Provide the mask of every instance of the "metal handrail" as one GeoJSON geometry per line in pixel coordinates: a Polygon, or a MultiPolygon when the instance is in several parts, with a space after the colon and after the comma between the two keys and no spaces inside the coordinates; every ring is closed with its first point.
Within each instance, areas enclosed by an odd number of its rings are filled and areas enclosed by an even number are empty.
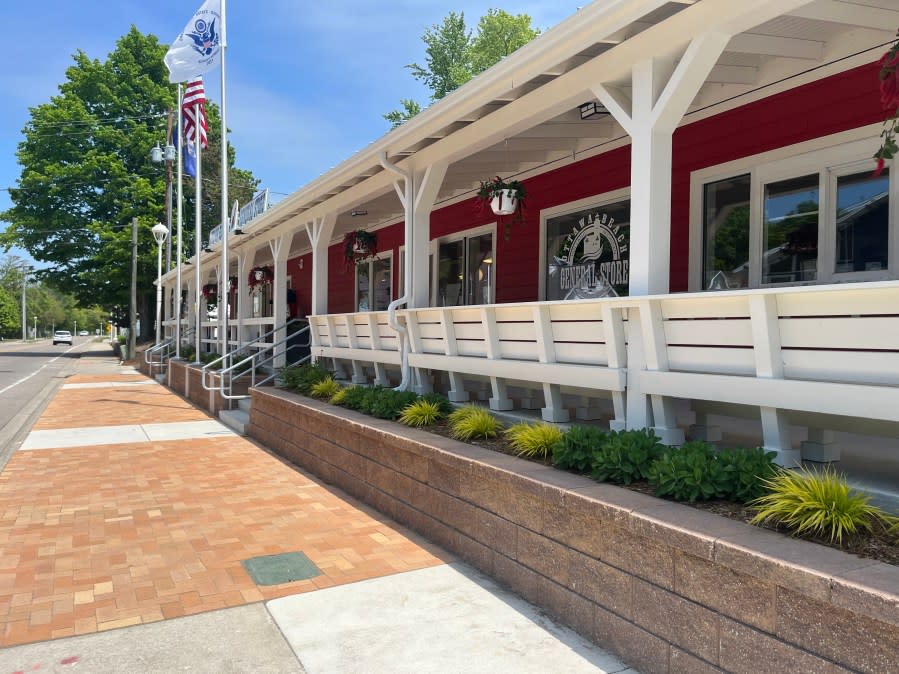
{"type": "MultiPolygon", "coordinates": [[[[264,343],[264,348],[259,349],[238,361],[233,361],[234,356],[242,354],[249,345],[243,345],[201,367],[201,382],[205,390],[218,392],[225,399],[231,400],[250,398],[248,394],[233,395],[233,382],[249,373],[251,378],[250,387],[262,385],[277,376],[277,371],[260,380],[256,380],[257,369],[273,361],[277,356],[274,349],[305,333],[310,334],[310,327],[307,319],[295,318],[261,336],[257,340],[261,340],[281,330],[286,330],[291,324],[300,323],[304,326],[276,341],[264,343]],[[206,375],[210,372],[220,376],[219,382],[217,386],[212,382],[207,383],[206,375]],[[214,365],[222,361],[228,362],[229,358],[232,362],[226,368],[212,370],[214,365]],[[268,352],[268,357],[261,358],[268,352]],[[231,374],[238,369],[237,374],[231,374]]],[[[292,365],[304,362],[311,357],[307,355],[292,365]]],[[[306,343],[292,346],[307,347],[311,345],[308,340],[306,343]]]]}
{"type": "Polygon", "coordinates": [[[145,361],[149,367],[149,376],[154,376],[154,367],[159,367],[160,371],[165,366],[168,359],[170,358],[169,349],[174,350],[175,343],[174,338],[169,338],[152,346],[145,350],[144,355],[145,361]],[[158,359],[153,357],[158,355],[158,359]]]}

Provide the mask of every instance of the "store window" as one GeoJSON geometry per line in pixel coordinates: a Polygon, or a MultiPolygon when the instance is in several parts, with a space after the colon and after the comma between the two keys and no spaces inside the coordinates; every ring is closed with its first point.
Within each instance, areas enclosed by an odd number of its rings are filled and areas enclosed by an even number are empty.
{"type": "Polygon", "coordinates": [[[611,296],[624,296],[628,294],[629,273],[630,199],[625,199],[548,218],[545,223],[545,298],[550,301],[611,296]]]}
{"type": "Polygon", "coordinates": [[[702,289],[714,290],[799,284],[886,280],[897,278],[897,243],[893,210],[899,198],[899,189],[888,167],[881,175],[874,176],[869,140],[858,140],[808,152],[789,154],[791,148],[782,149],[783,158],[754,166],[751,158],[731,163],[730,174],[716,175],[713,168],[695,173],[693,179],[693,221],[699,224],[699,232],[694,228],[693,250],[702,250],[691,266],[702,289]]]}
{"type": "Polygon", "coordinates": [[[434,306],[455,306],[493,303],[494,299],[495,271],[493,242],[495,234],[491,231],[449,240],[436,241],[435,276],[437,281],[434,302],[434,306]]]}
{"type": "Polygon", "coordinates": [[[703,287],[709,289],[731,289],[748,287],[749,280],[750,178],[749,173],[735,177],[706,184],[703,189],[703,287]]]}
{"type": "Polygon", "coordinates": [[[386,310],[391,300],[392,294],[391,281],[392,277],[391,268],[392,256],[387,255],[364,261],[356,265],[356,311],[381,311],[386,310]]]}
{"type": "Polygon", "coordinates": [[[837,177],[836,188],[835,273],[866,272],[888,269],[889,231],[889,171],[874,177],[870,171],[837,177]]]}

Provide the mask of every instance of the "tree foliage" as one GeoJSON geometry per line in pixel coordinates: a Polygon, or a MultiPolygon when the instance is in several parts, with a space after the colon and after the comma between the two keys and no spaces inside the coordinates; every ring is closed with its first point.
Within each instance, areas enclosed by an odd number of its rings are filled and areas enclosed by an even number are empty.
{"type": "MultiPolygon", "coordinates": [[[[0,215],[10,225],[0,236],[0,245],[23,247],[36,260],[49,266],[41,272],[46,284],[110,309],[129,305],[132,218],[138,218],[138,286],[148,304],[156,274],[156,245],[149,228],[165,219],[166,167],[151,163],[148,153],[155,144],[165,142],[168,112],[175,105],[176,89],[169,81],[163,58],[166,48],[154,35],[144,35],[133,26],[104,61],[89,58],[82,50],[76,53],[58,93],[49,102],[33,107],[16,154],[22,169],[15,189],[11,190],[12,207],[0,215]]],[[[203,232],[220,223],[219,153],[220,141],[218,109],[212,104],[208,106],[210,149],[204,153],[203,232]]],[[[229,196],[247,201],[257,185],[250,172],[233,168],[234,150],[230,148],[232,185],[229,196]]],[[[191,222],[193,185],[185,180],[185,219],[191,222]]]]}
{"type": "MultiPolygon", "coordinates": [[[[424,66],[414,62],[406,67],[412,71],[412,76],[431,90],[431,102],[438,100],[476,76],[539,35],[539,29],[533,27],[531,17],[526,14],[512,15],[500,9],[489,9],[486,15],[480,18],[475,34],[465,26],[464,13],[450,12],[441,23],[432,25],[421,37],[425,45],[426,60],[424,66]]],[[[384,118],[395,128],[420,112],[421,105],[410,99],[401,99],[402,108],[385,114],[384,118]]]]}

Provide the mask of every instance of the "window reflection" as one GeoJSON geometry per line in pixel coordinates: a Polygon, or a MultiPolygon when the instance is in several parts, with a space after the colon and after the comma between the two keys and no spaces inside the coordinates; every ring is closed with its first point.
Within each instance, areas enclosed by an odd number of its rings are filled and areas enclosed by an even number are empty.
{"type": "Polygon", "coordinates": [[[837,181],[836,220],[836,255],[834,272],[839,273],[874,271],[888,269],[888,237],[889,179],[887,171],[876,177],[869,172],[839,177],[837,181]]]}
{"type": "Polygon", "coordinates": [[[801,177],[767,184],[765,188],[764,203],[762,283],[780,283],[814,281],[817,275],[819,197],[819,178],[818,173],[801,177]]]}

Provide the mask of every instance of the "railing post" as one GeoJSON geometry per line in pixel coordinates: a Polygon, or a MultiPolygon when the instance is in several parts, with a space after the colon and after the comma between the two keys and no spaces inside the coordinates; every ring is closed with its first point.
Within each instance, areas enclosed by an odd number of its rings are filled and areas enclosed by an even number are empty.
{"type": "MultiPolygon", "coordinates": [[[[358,337],[354,320],[354,314],[345,314],[344,317],[345,326],[347,331],[348,343],[350,349],[355,349],[359,348],[358,337]]],[[[364,384],[368,381],[364,373],[364,370],[360,362],[356,360],[351,360],[351,365],[353,373],[351,379],[352,383],[359,384],[364,384]]]]}
{"type": "MultiPolygon", "coordinates": [[[[601,312],[606,345],[607,359],[607,366],[611,369],[620,369],[628,366],[625,334],[623,320],[623,309],[614,309],[607,303],[602,303],[601,312]]],[[[624,430],[626,426],[626,406],[627,394],[623,391],[612,391],[612,398],[614,414],[614,419],[609,421],[611,430],[624,430]]]]}
{"type": "MultiPolygon", "coordinates": [[[[757,294],[749,298],[749,304],[756,369],[756,377],[761,378],[782,379],[784,374],[776,294],[757,294]]],[[[788,467],[800,466],[800,451],[792,448],[790,429],[782,411],[773,407],[760,406],[764,449],[778,453],[774,460],[781,465],[788,467]]]]}
{"type": "MultiPolygon", "coordinates": [[[[458,357],[458,350],[451,308],[444,308],[440,310],[440,322],[443,336],[445,356],[458,357]]],[[[448,399],[453,402],[468,402],[470,398],[469,393],[466,391],[463,378],[460,373],[452,371],[447,372],[450,384],[450,389],[447,394],[448,399]]]]}
{"type": "MultiPolygon", "coordinates": [[[[549,305],[541,304],[534,307],[533,316],[539,362],[547,364],[556,362],[555,347],[549,305]]],[[[542,386],[544,395],[544,406],[541,411],[541,416],[544,421],[551,422],[567,422],[569,418],[568,410],[562,405],[561,389],[559,385],[544,382],[542,386]]]]}
{"type": "MultiPolygon", "coordinates": [[[[367,321],[370,333],[371,349],[375,351],[381,350],[382,346],[378,327],[377,314],[370,312],[367,316],[367,321]]],[[[375,361],[374,366],[375,376],[374,383],[380,386],[385,387],[389,386],[389,379],[387,375],[385,366],[381,363],[375,361]]]]}
{"type": "MultiPolygon", "coordinates": [[[[482,306],[480,310],[482,328],[485,339],[487,358],[491,360],[500,359],[501,354],[496,325],[495,308],[488,306],[482,306]]],[[[510,410],[514,407],[508,396],[505,378],[491,376],[490,379],[493,396],[489,399],[489,408],[497,411],[510,410]]]]}

